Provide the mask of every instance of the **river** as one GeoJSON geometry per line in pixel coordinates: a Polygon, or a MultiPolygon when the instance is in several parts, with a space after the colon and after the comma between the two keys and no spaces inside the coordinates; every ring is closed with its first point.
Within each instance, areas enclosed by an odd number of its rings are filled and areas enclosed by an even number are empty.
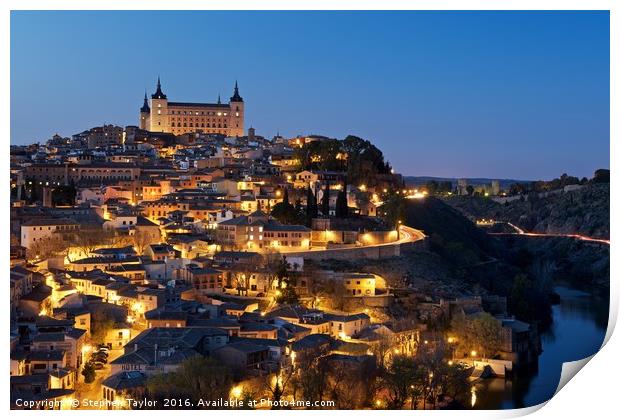
{"type": "Polygon", "coordinates": [[[505,409],[529,407],[549,400],[555,392],[560,378],[562,363],[582,359],[596,353],[601,347],[606,331],[609,307],[609,296],[602,297],[565,287],[556,287],[556,291],[561,297],[560,303],[553,306],[553,321],[549,329],[541,334],[543,352],[539,357],[538,366],[514,374],[512,379],[496,378],[484,380],[476,384],[472,402],[477,409],[505,409]]]}

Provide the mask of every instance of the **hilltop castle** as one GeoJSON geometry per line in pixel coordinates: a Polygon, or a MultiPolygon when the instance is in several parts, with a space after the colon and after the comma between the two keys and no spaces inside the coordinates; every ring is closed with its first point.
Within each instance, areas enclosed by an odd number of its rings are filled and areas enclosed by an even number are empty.
{"type": "Polygon", "coordinates": [[[229,136],[244,136],[244,104],[243,99],[239,94],[237,82],[235,82],[234,92],[228,103],[221,103],[219,96],[217,103],[200,103],[174,102],[168,101],[167,96],[162,92],[160,80],[158,76],[156,92],[151,97],[150,106],[145,92],[143,105],[140,109],[139,128],[154,132],[164,132],[178,135],[190,132],[217,133],[229,136]]]}

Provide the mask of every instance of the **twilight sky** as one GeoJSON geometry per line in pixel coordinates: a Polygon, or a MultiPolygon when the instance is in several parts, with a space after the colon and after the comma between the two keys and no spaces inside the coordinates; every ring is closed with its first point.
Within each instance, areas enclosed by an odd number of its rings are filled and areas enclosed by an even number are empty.
{"type": "Polygon", "coordinates": [[[342,138],[350,133],[373,141],[383,152],[398,172],[408,175],[534,179],[548,179],[566,172],[578,176],[590,176],[596,168],[609,167],[609,12],[207,12],[11,12],[11,144],[25,144],[48,139],[55,133],[67,136],[103,123],[136,125],[145,87],[151,95],[160,74],[163,90],[171,101],[215,102],[219,92],[227,101],[236,78],[246,105],[246,127],[253,125],[262,136],[320,134],[342,138]]]}

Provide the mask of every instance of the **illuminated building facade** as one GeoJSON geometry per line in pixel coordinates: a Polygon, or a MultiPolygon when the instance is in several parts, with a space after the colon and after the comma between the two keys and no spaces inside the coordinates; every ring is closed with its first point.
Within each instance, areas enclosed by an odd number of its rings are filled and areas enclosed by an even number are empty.
{"type": "Polygon", "coordinates": [[[235,83],[234,92],[228,103],[222,103],[218,96],[218,103],[203,103],[173,102],[168,100],[166,95],[162,91],[159,77],[156,91],[151,97],[150,105],[145,92],[144,102],[140,110],[139,128],[154,132],[163,132],[178,135],[198,132],[220,134],[228,136],[244,136],[244,101],[240,95],[237,83],[235,83]]]}

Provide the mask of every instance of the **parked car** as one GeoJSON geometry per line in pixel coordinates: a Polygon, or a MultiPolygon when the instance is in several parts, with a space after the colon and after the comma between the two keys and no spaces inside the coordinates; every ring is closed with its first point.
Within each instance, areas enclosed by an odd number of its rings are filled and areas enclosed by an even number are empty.
{"type": "Polygon", "coordinates": [[[99,370],[104,368],[104,363],[100,362],[95,362],[94,361],[93,366],[95,370],[99,370]]]}
{"type": "Polygon", "coordinates": [[[98,348],[97,352],[102,352],[109,353],[109,348],[107,346],[101,345],[98,348]]]}
{"type": "Polygon", "coordinates": [[[108,360],[106,356],[98,355],[94,355],[91,360],[94,362],[100,362],[105,364],[107,361],[108,360]]]}

